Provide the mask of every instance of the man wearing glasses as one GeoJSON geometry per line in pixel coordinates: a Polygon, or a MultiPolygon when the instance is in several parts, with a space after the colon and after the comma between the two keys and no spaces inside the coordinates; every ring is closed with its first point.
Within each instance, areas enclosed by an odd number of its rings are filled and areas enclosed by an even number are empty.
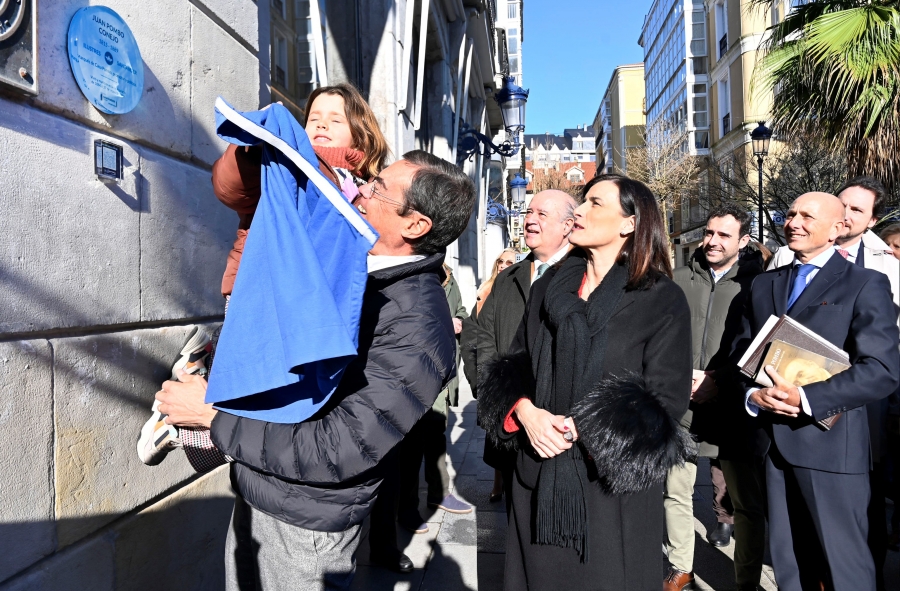
{"type": "MultiPolygon", "coordinates": [[[[431,406],[455,370],[455,334],[440,277],[446,247],[467,227],[476,199],[474,183],[457,167],[423,151],[412,151],[386,169],[370,183],[362,187],[353,204],[381,236],[368,255],[368,278],[361,314],[358,355],[347,368],[338,388],[317,416],[297,424],[277,424],[231,415],[204,404],[206,380],[191,375],[183,383],[167,382],[159,397],[171,424],[210,427],[213,441],[224,454],[234,458],[230,474],[237,498],[226,544],[227,589],[235,590],[261,583],[263,588],[346,589],[352,581],[361,523],[369,514],[385,472],[391,465],[394,448],[431,406]]],[[[373,560],[399,570],[410,561],[396,549],[387,556],[373,555],[373,560]]]]}

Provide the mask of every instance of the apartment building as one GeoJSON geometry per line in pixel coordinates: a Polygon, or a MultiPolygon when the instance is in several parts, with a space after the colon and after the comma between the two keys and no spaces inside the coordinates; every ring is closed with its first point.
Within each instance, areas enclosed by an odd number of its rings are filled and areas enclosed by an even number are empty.
{"type": "MultiPolygon", "coordinates": [[[[681,203],[675,212],[673,240],[676,251],[676,265],[683,265],[701,241],[707,206],[711,195],[720,198],[730,195],[729,185],[718,174],[734,175],[734,160],[748,161],[753,157],[749,133],[762,121],[766,121],[771,105],[771,93],[751,92],[751,85],[755,67],[759,56],[758,49],[764,38],[766,28],[783,18],[790,5],[790,0],[779,2],[770,10],[754,6],[747,0],[706,0],[708,50],[710,62],[708,103],[710,148],[709,159],[702,162],[698,178],[697,193],[681,203]]],[[[751,207],[751,212],[755,217],[757,210],[751,207]]]]}
{"type": "Polygon", "coordinates": [[[709,55],[711,63],[709,76],[710,144],[712,158],[717,159],[749,143],[749,133],[757,126],[758,122],[767,118],[771,105],[771,95],[751,94],[751,82],[759,55],[758,50],[767,28],[778,13],[752,6],[750,0],[706,0],[706,9],[709,14],[707,28],[710,41],[709,55]]]}
{"type": "Polygon", "coordinates": [[[596,159],[599,171],[606,173],[618,172],[623,174],[627,173],[626,156],[628,149],[642,145],[645,122],[645,102],[644,63],[618,66],[614,69],[594,121],[596,159]]]}
{"type": "Polygon", "coordinates": [[[522,45],[524,28],[523,7],[523,0],[494,0],[496,5],[496,28],[503,31],[505,37],[508,68],[508,74],[514,77],[517,85],[523,86],[522,45]]]}
{"type": "Polygon", "coordinates": [[[526,162],[532,163],[532,168],[559,168],[560,164],[575,162],[593,162],[597,160],[595,144],[595,133],[593,127],[587,124],[583,124],[573,128],[564,129],[562,134],[552,134],[548,132],[541,134],[525,134],[524,139],[525,144],[524,151],[526,162]]]}
{"type": "Polygon", "coordinates": [[[638,43],[644,48],[644,66],[646,109],[646,125],[651,126],[658,118],[666,118],[670,123],[687,129],[690,134],[686,150],[693,155],[707,155],[709,147],[708,76],[710,60],[707,48],[707,17],[703,0],[655,0],[646,16],[638,43]]]}

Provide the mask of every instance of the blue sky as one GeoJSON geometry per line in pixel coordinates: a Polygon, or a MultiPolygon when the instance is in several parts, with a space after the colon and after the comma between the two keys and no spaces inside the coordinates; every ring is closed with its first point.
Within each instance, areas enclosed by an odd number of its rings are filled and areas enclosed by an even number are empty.
{"type": "Polygon", "coordinates": [[[650,8],[652,0],[524,0],[523,83],[530,91],[526,112],[526,133],[561,133],[563,129],[592,123],[614,67],[621,64],[642,62],[643,50],[637,43],[645,14],[650,8]]]}

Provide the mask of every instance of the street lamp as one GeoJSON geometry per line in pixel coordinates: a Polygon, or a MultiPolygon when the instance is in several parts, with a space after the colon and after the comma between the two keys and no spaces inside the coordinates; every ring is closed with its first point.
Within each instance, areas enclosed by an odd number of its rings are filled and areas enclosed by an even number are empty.
{"type": "Polygon", "coordinates": [[[512,212],[519,214],[524,210],[528,181],[524,179],[517,173],[513,179],[509,182],[510,192],[510,200],[512,212]]]}
{"type": "Polygon", "coordinates": [[[516,155],[521,147],[518,135],[525,129],[525,108],[529,92],[516,85],[514,77],[510,76],[505,78],[504,86],[494,97],[501,110],[501,115],[506,132],[507,138],[512,137],[512,141],[506,139],[500,146],[494,145],[488,137],[474,130],[460,118],[461,126],[457,146],[457,162],[459,166],[467,159],[477,153],[483,154],[486,158],[495,153],[507,157],[516,155]]]}
{"type": "Polygon", "coordinates": [[[768,154],[772,131],[764,125],[764,121],[760,121],[758,127],[753,130],[750,135],[754,154],[757,158],[758,170],[758,182],[759,214],[758,226],[759,240],[761,245],[763,242],[763,217],[764,213],[763,190],[763,160],[768,154]]]}

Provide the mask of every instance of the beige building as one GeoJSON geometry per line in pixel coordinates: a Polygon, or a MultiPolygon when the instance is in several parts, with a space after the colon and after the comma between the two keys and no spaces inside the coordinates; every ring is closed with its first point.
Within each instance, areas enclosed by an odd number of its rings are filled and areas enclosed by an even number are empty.
{"type": "Polygon", "coordinates": [[[764,8],[751,7],[749,0],[706,0],[708,38],[710,42],[709,52],[712,64],[709,75],[710,112],[711,116],[710,135],[711,156],[716,160],[750,142],[749,133],[757,126],[758,122],[767,119],[771,104],[771,94],[751,93],[751,83],[755,66],[758,59],[758,50],[766,29],[772,22],[772,13],[764,8]]]}
{"type": "Polygon", "coordinates": [[[614,172],[626,173],[626,154],[628,149],[640,145],[645,124],[645,84],[643,63],[617,66],[614,70],[595,118],[593,127],[596,135],[595,147],[597,159],[598,171],[608,173],[614,172]]]}
{"type": "MultiPolygon", "coordinates": [[[[759,57],[758,49],[764,38],[766,28],[782,19],[785,11],[785,2],[776,2],[773,10],[750,6],[749,0],[705,0],[709,63],[709,161],[704,159],[698,180],[698,191],[693,195],[684,197],[674,213],[672,232],[676,267],[684,265],[700,241],[710,195],[728,195],[727,183],[717,176],[717,171],[731,172],[735,159],[752,159],[750,133],[760,122],[768,120],[771,104],[771,93],[751,92],[751,85],[755,67],[759,57]]],[[[751,213],[756,215],[756,209],[751,207],[751,213]]]]}

